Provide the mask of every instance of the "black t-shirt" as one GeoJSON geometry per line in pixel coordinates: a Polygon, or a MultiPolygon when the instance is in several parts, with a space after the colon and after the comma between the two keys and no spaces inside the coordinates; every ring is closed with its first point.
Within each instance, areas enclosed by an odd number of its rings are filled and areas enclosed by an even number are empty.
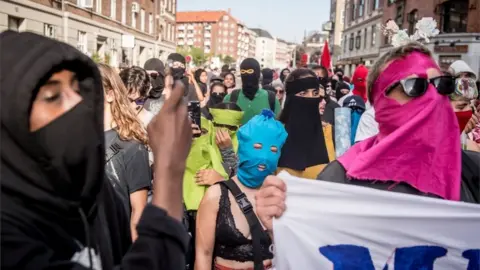
{"type": "Polygon", "coordinates": [[[105,172],[107,178],[113,186],[116,193],[123,202],[128,215],[129,217],[131,212],[130,198],[130,194],[143,189],[150,190],[152,177],[151,167],[149,166],[148,153],[147,148],[141,143],[134,141],[121,141],[116,130],[113,129],[105,132],[106,148],[107,149],[115,143],[120,147],[120,151],[109,158],[106,163],[105,172]]]}

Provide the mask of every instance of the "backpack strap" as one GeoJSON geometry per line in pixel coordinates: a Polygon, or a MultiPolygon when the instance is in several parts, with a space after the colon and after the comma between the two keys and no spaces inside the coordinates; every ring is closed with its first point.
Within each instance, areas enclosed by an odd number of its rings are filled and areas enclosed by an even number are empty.
{"type": "Polygon", "coordinates": [[[239,96],[240,90],[238,89],[234,90],[233,90],[230,97],[230,102],[234,103],[238,103],[237,102],[239,96]]]}
{"type": "Polygon", "coordinates": [[[276,98],[276,94],[274,92],[267,90],[266,90],[268,94],[268,98],[269,104],[271,111],[275,113],[276,98]]]}
{"type": "Polygon", "coordinates": [[[240,189],[236,183],[231,179],[230,180],[219,182],[223,185],[231,192],[235,199],[239,207],[245,216],[249,225],[252,238],[253,251],[254,265],[254,270],[263,270],[264,268],[262,256],[262,252],[260,239],[264,233],[262,226],[255,213],[254,213],[252,204],[249,201],[247,197],[240,189]]]}

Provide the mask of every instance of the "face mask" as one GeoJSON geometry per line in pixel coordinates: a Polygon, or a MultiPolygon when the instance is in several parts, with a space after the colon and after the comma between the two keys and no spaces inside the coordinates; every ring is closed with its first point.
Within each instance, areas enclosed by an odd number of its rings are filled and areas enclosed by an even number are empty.
{"type": "Polygon", "coordinates": [[[222,102],[223,102],[224,96],[225,98],[225,93],[217,93],[215,92],[210,95],[210,99],[212,100],[213,104],[218,104],[222,102]]]}
{"type": "Polygon", "coordinates": [[[179,80],[183,79],[185,71],[185,69],[183,68],[171,68],[171,72],[173,77],[174,77],[175,80],[179,80]]]}
{"type": "Polygon", "coordinates": [[[458,120],[460,131],[460,133],[463,132],[463,131],[471,118],[473,114],[473,112],[472,110],[468,110],[468,111],[455,112],[456,116],[458,120]]]}
{"type": "Polygon", "coordinates": [[[272,175],[276,171],[279,158],[280,158],[280,149],[277,149],[276,153],[272,152],[271,145],[264,144],[260,149],[255,149],[253,144],[245,147],[250,147],[249,151],[243,151],[247,153],[239,153],[239,166],[237,174],[238,178],[242,184],[248,187],[252,188],[256,188],[262,185],[263,182],[268,175],[272,175]],[[258,169],[260,165],[265,169],[258,169]]]}
{"type": "Polygon", "coordinates": [[[44,127],[32,133],[47,156],[50,167],[55,174],[53,177],[59,177],[64,178],[69,185],[64,192],[73,196],[79,196],[81,191],[85,189],[85,185],[94,183],[86,183],[88,176],[97,171],[101,170],[102,159],[98,161],[99,157],[104,158],[101,154],[101,143],[98,141],[102,136],[96,132],[97,129],[94,122],[93,110],[81,102],[70,110],[44,127]]]}

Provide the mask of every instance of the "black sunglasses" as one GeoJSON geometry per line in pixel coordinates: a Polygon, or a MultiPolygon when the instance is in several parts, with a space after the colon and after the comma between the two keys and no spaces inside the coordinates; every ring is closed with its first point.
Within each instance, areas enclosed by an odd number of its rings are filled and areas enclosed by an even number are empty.
{"type": "Polygon", "coordinates": [[[399,85],[401,85],[406,95],[410,97],[417,97],[421,96],[425,93],[428,88],[428,84],[433,84],[437,90],[441,95],[448,95],[453,93],[455,89],[455,78],[452,76],[441,76],[429,79],[421,78],[410,78],[401,80],[395,83],[388,88],[386,92],[387,94],[399,85]]]}
{"type": "Polygon", "coordinates": [[[137,105],[144,105],[144,104],[146,100],[146,98],[142,97],[140,97],[134,100],[129,98],[130,102],[134,103],[133,102],[137,105]]]}

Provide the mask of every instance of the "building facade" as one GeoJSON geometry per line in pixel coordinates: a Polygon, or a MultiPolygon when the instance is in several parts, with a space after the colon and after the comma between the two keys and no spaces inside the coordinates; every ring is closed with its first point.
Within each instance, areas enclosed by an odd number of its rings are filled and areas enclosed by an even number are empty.
{"type": "Polygon", "coordinates": [[[323,30],[330,32],[329,39],[330,51],[333,55],[332,60],[333,64],[336,64],[336,61],[339,57],[341,53],[341,49],[343,37],[342,34],[344,29],[345,15],[345,0],[331,0],[330,11],[330,18],[329,22],[325,25],[323,30]]]}
{"type": "Polygon", "coordinates": [[[288,66],[291,59],[290,55],[289,46],[288,42],[279,38],[275,38],[275,61],[272,67],[272,68],[277,69],[282,69],[287,67],[288,66]]]}
{"type": "Polygon", "coordinates": [[[205,53],[218,56],[229,56],[236,60],[238,56],[239,34],[240,26],[235,18],[231,16],[230,12],[224,11],[195,11],[191,12],[177,12],[177,46],[193,48],[199,48],[203,49],[205,53]]]}
{"type": "MultiPolygon", "coordinates": [[[[433,53],[436,60],[442,69],[446,70],[450,64],[456,60],[464,60],[478,75],[480,71],[480,0],[424,0],[420,1],[410,0],[397,1],[387,0],[383,8],[383,23],[390,19],[395,20],[401,29],[408,29],[409,34],[413,34],[415,30],[415,25],[417,21],[423,17],[432,17],[437,21],[440,32],[438,36],[431,38],[430,43],[426,45],[433,53]]],[[[382,37],[382,44],[381,53],[385,52],[390,49],[388,38],[382,37]]]]}
{"type": "Polygon", "coordinates": [[[248,49],[248,57],[253,58],[256,56],[256,40],[258,36],[258,34],[254,31],[248,28],[246,28],[246,33],[248,41],[249,46],[248,49]]]}
{"type": "Polygon", "coordinates": [[[351,76],[358,65],[363,64],[370,67],[379,56],[382,37],[381,27],[383,18],[383,2],[393,0],[345,0],[345,21],[344,25],[341,54],[336,64],[344,67],[344,71],[346,75],[351,76]]]}
{"type": "Polygon", "coordinates": [[[267,31],[262,29],[255,28],[250,29],[257,34],[256,42],[255,57],[260,64],[261,68],[273,68],[275,63],[276,51],[276,41],[274,37],[267,31]]]}
{"type": "Polygon", "coordinates": [[[240,23],[238,25],[238,33],[237,58],[236,56],[237,61],[236,61],[238,66],[245,59],[249,57],[249,53],[250,39],[248,31],[247,32],[248,29],[244,24],[240,23]]]}
{"type": "Polygon", "coordinates": [[[14,1],[0,1],[0,32],[8,29],[18,31],[29,31],[63,41],[75,47],[93,58],[104,62],[116,67],[121,63],[143,66],[145,61],[153,57],[165,58],[169,53],[174,52],[174,33],[175,23],[170,23],[170,30],[161,28],[160,11],[163,10],[170,15],[164,16],[174,16],[176,9],[176,0],[157,1],[105,0],[52,1],[44,0],[14,0],[14,1]]]}

